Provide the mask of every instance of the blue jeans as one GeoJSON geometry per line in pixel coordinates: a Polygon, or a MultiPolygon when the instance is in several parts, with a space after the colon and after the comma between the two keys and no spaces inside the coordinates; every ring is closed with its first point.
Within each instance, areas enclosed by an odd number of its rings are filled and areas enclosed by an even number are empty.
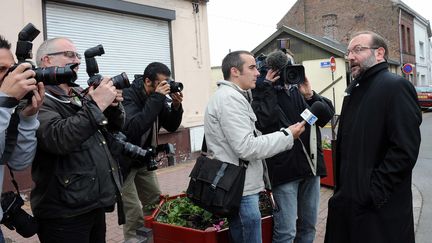
{"type": "Polygon", "coordinates": [[[3,233],[0,227],[0,243],[5,243],[5,241],[3,233]]]}
{"type": "Polygon", "coordinates": [[[317,176],[301,179],[273,187],[273,194],[280,211],[274,212],[273,243],[291,243],[295,240],[296,243],[313,243],[315,236],[318,210],[319,206],[320,182],[320,177],[317,176]]]}
{"type": "Polygon", "coordinates": [[[233,243],[262,243],[261,228],[261,215],[259,209],[259,194],[254,194],[252,195],[244,196],[241,201],[239,213],[235,217],[228,218],[230,234],[233,241],[233,243]]]}

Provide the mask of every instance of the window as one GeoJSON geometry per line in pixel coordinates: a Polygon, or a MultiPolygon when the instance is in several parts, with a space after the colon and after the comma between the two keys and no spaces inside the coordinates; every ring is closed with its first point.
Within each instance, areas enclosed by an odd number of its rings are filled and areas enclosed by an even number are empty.
{"type": "Polygon", "coordinates": [[[420,58],[424,59],[424,42],[420,41],[419,42],[419,52],[420,52],[419,54],[420,58]]]}
{"type": "Polygon", "coordinates": [[[402,48],[401,52],[406,52],[406,39],[405,30],[405,26],[403,25],[401,25],[402,44],[402,48]]]}
{"type": "Polygon", "coordinates": [[[335,38],[336,40],[337,32],[337,15],[335,14],[328,14],[322,16],[322,20],[323,26],[324,36],[334,40],[335,38]]]}
{"type": "Polygon", "coordinates": [[[410,32],[410,28],[407,27],[407,45],[408,43],[407,48],[407,52],[410,53],[411,53],[411,43],[410,32]]]}

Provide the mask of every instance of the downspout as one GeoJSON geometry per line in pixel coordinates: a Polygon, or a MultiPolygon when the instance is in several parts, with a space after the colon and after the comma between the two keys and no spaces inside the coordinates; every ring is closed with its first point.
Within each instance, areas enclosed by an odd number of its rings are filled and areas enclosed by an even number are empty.
{"type": "Polygon", "coordinates": [[[399,8],[399,25],[398,27],[399,31],[400,53],[400,68],[402,72],[403,62],[403,56],[402,41],[401,24],[401,8],[399,8]]]}

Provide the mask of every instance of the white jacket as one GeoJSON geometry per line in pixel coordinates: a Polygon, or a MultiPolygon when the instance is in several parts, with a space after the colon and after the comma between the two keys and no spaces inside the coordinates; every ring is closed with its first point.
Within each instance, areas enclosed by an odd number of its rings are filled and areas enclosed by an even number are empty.
{"type": "Polygon", "coordinates": [[[209,156],[222,161],[238,165],[238,158],[249,161],[249,165],[246,171],[246,176],[243,196],[254,194],[264,190],[264,179],[263,159],[273,156],[283,151],[290,149],[293,145],[293,137],[289,129],[285,129],[288,135],[278,131],[270,134],[263,135],[255,129],[256,117],[249,102],[246,97],[251,97],[250,92],[242,90],[236,85],[229,81],[222,80],[218,82],[218,89],[209,101],[204,118],[204,130],[209,156]],[[254,130],[259,135],[254,137],[254,130]]]}

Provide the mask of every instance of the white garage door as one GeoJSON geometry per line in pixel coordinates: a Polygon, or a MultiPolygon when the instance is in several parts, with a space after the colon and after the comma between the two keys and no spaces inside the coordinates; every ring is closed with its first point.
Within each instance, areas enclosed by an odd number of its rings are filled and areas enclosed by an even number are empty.
{"type": "MultiPolygon", "coordinates": [[[[96,56],[100,73],[106,76],[112,76],[117,75],[123,72],[127,73],[130,81],[132,82],[134,74],[142,74],[146,66],[150,63],[155,61],[164,63],[171,68],[171,51],[169,27],[168,21],[130,15],[83,7],[47,2],[46,7],[46,30],[48,38],[59,37],[69,37],[75,44],[79,53],[83,54],[86,49],[102,44],[105,50],[105,54],[101,56],[96,56]]],[[[81,61],[77,82],[84,87],[87,87],[87,83],[88,76],[85,70],[85,58],[83,57],[81,61]]]]}

